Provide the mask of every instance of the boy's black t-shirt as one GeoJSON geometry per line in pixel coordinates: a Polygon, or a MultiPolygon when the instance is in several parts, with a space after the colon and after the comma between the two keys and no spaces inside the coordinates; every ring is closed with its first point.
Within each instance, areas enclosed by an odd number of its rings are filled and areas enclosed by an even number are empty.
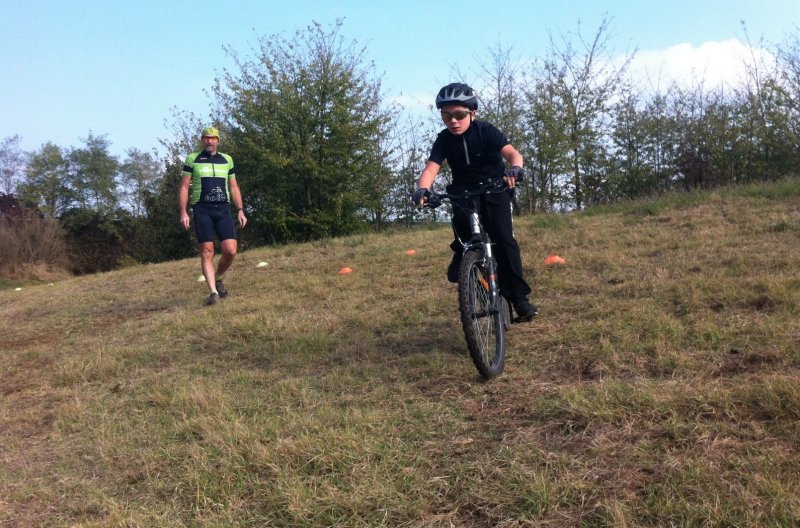
{"type": "Polygon", "coordinates": [[[470,184],[477,183],[502,176],[504,171],[504,162],[499,150],[511,143],[506,136],[492,124],[482,121],[474,120],[466,132],[461,135],[455,135],[445,129],[439,133],[432,147],[429,160],[441,165],[446,159],[453,173],[453,184],[470,184]]]}

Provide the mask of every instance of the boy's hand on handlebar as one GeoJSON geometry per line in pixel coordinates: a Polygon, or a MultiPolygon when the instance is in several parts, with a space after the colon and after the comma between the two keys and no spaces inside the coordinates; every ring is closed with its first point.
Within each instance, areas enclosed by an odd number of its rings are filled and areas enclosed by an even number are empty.
{"type": "Polygon", "coordinates": [[[419,188],[414,191],[412,198],[412,202],[420,207],[423,207],[426,201],[427,201],[431,194],[430,190],[426,188],[419,188]]]}
{"type": "Polygon", "coordinates": [[[505,170],[504,174],[503,179],[508,187],[512,189],[515,188],[517,183],[524,181],[525,171],[519,166],[514,166],[509,169],[505,170]]]}
{"type": "Polygon", "coordinates": [[[516,165],[504,171],[504,177],[513,177],[518,183],[524,180],[525,173],[522,167],[516,165]]]}

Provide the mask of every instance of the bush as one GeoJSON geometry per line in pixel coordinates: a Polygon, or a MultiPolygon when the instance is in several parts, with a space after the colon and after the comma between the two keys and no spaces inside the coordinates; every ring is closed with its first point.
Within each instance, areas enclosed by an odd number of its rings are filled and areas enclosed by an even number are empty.
{"type": "Polygon", "coordinates": [[[64,234],[57,220],[43,217],[33,210],[19,208],[12,214],[0,215],[0,248],[0,277],[8,279],[35,279],[44,280],[69,275],[66,246],[64,234]]]}
{"type": "Polygon", "coordinates": [[[73,274],[80,275],[116,270],[117,264],[126,253],[126,241],[125,222],[110,214],[103,214],[87,208],[75,208],[65,211],[60,220],[66,233],[66,242],[70,253],[69,268],[73,274]]]}

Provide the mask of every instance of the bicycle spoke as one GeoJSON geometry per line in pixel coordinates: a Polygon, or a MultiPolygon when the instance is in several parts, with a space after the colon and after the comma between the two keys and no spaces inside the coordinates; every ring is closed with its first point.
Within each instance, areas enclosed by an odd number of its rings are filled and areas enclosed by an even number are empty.
{"type": "Polygon", "coordinates": [[[480,373],[487,378],[495,376],[502,372],[504,365],[504,327],[499,306],[493,307],[491,289],[481,255],[477,252],[468,252],[462,263],[462,274],[460,278],[459,299],[462,312],[462,322],[471,357],[480,373]]]}

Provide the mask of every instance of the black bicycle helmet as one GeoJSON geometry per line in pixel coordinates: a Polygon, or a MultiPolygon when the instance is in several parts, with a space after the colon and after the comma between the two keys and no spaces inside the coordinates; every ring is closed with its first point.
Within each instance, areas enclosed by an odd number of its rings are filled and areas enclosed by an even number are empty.
{"type": "Polygon", "coordinates": [[[458,104],[463,105],[472,110],[477,110],[478,106],[477,97],[473,89],[465,83],[451,83],[441,88],[436,98],[436,106],[438,110],[444,106],[452,104],[458,104]]]}

